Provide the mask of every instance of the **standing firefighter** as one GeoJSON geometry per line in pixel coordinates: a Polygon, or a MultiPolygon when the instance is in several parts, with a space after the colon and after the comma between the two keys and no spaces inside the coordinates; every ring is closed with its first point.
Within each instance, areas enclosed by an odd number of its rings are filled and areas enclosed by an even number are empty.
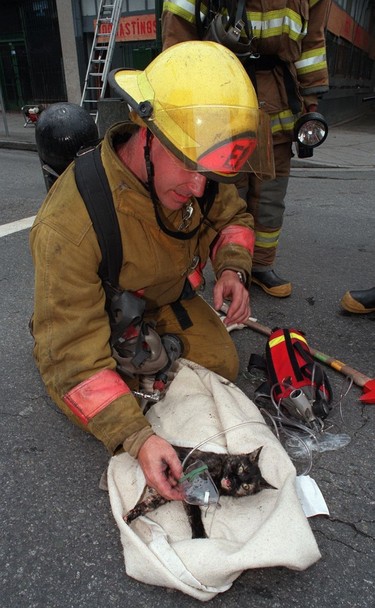
{"type": "MultiPolygon", "coordinates": [[[[203,37],[216,40],[234,50],[242,62],[255,87],[260,105],[270,116],[272,133],[276,178],[268,181],[262,180],[253,175],[238,184],[241,195],[246,199],[249,212],[254,216],[256,236],[252,276],[252,280],[271,296],[284,297],[291,295],[292,286],[290,282],[279,277],[274,270],[275,256],[282,225],[292,152],[292,144],[296,119],[306,111],[316,111],[319,96],[328,90],[328,75],[326,61],[325,30],[330,0],[251,0],[199,2],[192,0],[166,0],[163,5],[162,25],[164,49],[179,42],[203,37]],[[237,44],[233,45],[233,36],[241,31],[237,44]]],[[[215,68],[220,71],[219,65],[215,68]]]]}
{"type": "MultiPolygon", "coordinates": [[[[132,391],[137,389],[137,377],[165,366],[161,345],[154,339],[172,334],[182,342],[184,356],[234,381],[238,371],[238,357],[233,343],[219,317],[195,291],[200,282],[202,268],[210,256],[216,277],[214,305],[219,310],[225,297],[231,300],[226,323],[242,323],[250,313],[249,296],[246,284],[250,275],[254,242],[253,220],[232,181],[240,171],[251,171],[259,113],[255,92],[241,64],[233,53],[219,44],[195,41],[175,46],[160,54],[144,71],[117,70],[110,75],[110,83],[129,106],[133,124],[118,124],[109,130],[93,157],[104,166],[114,215],[113,230],[118,225],[122,252],[117,288],[108,303],[108,285],[102,280],[101,265],[104,254],[76,180],[80,174],[77,170],[90,152],[73,162],[55,182],[37,216],[30,237],[35,270],[35,302],[32,329],[35,340],[34,355],[49,394],[71,420],[101,440],[112,454],[124,449],[138,459],[149,485],[167,498],[181,498],[174,486],[182,471],[177,455],[167,442],[154,434],[132,391]]],[[[93,184],[91,175],[86,175],[87,187],[93,184]]],[[[116,246],[113,238],[106,240],[110,247],[116,246]]],[[[106,204],[103,196],[99,208],[106,204]]]]}

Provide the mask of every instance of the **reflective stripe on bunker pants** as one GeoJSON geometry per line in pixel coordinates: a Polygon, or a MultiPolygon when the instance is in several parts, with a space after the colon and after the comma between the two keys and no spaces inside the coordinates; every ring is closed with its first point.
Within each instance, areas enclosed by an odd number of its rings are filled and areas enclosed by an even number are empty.
{"type": "Polygon", "coordinates": [[[285,207],[285,199],[290,171],[291,157],[291,142],[278,144],[273,147],[274,153],[276,177],[274,180],[261,180],[251,173],[248,177],[247,190],[245,197],[245,189],[241,183],[240,195],[247,200],[247,208],[254,218],[256,239],[253,262],[253,269],[261,269],[265,266],[272,266],[275,258],[278,241],[282,226],[285,207]]]}
{"type": "Polygon", "coordinates": [[[192,322],[192,326],[183,331],[170,305],[165,306],[148,312],[145,317],[146,321],[152,319],[156,322],[156,330],[159,334],[170,333],[176,334],[182,341],[184,345],[183,357],[199,364],[232,381],[236,380],[239,369],[239,360],[235,345],[221,320],[215,311],[198,294],[192,298],[181,301],[192,322]]]}

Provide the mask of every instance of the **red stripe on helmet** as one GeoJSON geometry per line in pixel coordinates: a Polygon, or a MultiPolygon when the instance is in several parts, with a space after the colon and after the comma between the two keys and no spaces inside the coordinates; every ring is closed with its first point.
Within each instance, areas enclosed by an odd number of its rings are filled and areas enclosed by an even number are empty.
{"type": "Polygon", "coordinates": [[[253,153],[257,144],[257,140],[254,136],[242,135],[239,137],[226,142],[222,142],[218,145],[205,152],[203,155],[198,158],[198,166],[204,169],[212,172],[229,173],[235,173],[241,170],[241,168],[253,153]]]}

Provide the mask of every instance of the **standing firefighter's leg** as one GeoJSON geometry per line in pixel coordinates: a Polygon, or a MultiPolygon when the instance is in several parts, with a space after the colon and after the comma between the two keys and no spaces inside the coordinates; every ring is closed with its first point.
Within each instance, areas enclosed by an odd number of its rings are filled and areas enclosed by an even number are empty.
{"type": "Polygon", "coordinates": [[[282,226],[285,207],[285,197],[287,189],[290,170],[291,148],[290,142],[274,146],[274,151],[276,175],[276,179],[263,181],[252,175],[249,180],[249,186],[247,197],[248,211],[254,216],[256,237],[253,265],[252,279],[253,283],[257,284],[267,293],[276,297],[285,297],[290,295],[292,287],[290,282],[278,276],[273,268],[277,247],[282,226]]]}

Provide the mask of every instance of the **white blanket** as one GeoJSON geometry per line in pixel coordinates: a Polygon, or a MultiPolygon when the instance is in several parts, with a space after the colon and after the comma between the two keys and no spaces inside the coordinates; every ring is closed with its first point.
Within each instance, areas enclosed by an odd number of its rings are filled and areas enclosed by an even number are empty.
{"type": "Polygon", "coordinates": [[[145,485],[144,476],[136,460],[124,453],[110,459],[108,474],[108,484],[112,510],[121,534],[127,574],[141,582],[177,589],[204,602],[230,588],[234,580],[246,569],[276,566],[283,566],[297,570],[304,570],[320,558],[320,553],[308,522],[303,512],[295,490],[295,470],[287,454],[266,424],[256,406],[237,387],[215,374],[184,359],[164,398],[150,409],[147,415],[156,433],[176,445],[192,447],[222,431],[226,432],[201,446],[201,450],[234,453],[248,453],[263,445],[259,461],[263,477],[278,490],[266,489],[255,495],[241,498],[221,497],[221,508],[210,507],[203,519],[209,539],[191,539],[191,532],[182,503],[170,502],[128,526],[123,520],[123,515],[137,503],[143,493],[145,485]]]}

